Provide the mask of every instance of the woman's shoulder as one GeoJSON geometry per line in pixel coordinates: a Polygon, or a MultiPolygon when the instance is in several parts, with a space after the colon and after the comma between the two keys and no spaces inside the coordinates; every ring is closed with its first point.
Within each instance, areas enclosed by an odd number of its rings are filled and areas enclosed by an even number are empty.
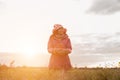
{"type": "Polygon", "coordinates": [[[55,36],[52,34],[51,33],[50,38],[53,38],[55,36]]]}
{"type": "Polygon", "coordinates": [[[54,39],[54,35],[52,33],[49,38],[50,40],[54,39]]]}
{"type": "Polygon", "coordinates": [[[65,39],[69,39],[68,40],[70,39],[68,35],[66,33],[65,35],[65,39]]]}

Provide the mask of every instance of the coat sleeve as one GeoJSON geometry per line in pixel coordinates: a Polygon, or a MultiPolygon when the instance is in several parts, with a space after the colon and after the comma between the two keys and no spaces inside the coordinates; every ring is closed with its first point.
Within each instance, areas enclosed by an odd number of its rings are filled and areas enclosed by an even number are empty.
{"type": "Polygon", "coordinates": [[[70,39],[68,38],[67,44],[67,48],[71,50],[72,50],[72,47],[70,39]]]}
{"type": "Polygon", "coordinates": [[[48,43],[47,49],[49,53],[54,53],[54,48],[53,43],[52,36],[50,36],[48,43]]]}
{"type": "Polygon", "coordinates": [[[65,52],[68,54],[70,54],[72,51],[72,47],[70,39],[68,38],[66,46],[66,48],[65,52]]]}

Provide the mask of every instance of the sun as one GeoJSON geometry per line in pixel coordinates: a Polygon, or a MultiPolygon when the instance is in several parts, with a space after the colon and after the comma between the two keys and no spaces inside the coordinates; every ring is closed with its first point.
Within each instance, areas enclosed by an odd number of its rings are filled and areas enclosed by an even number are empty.
{"type": "Polygon", "coordinates": [[[21,49],[20,52],[24,57],[29,58],[33,58],[36,54],[40,53],[38,52],[39,50],[38,51],[39,47],[33,43],[28,42],[30,43],[25,42],[27,43],[23,43],[25,44],[21,43],[22,45],[23,46],[19,49],[21,49]]]}
{"type": "Polygon", "coordinates": [[[37,53],[37,51],[31,47],[27,47],[23,50],[22,54],[24,54],[24,56],[30,58],[34,57],[37,53]]]}
{"type": "Polygon", "coordinates": [[[20,53],[21,54],[27,58],[32,58],[37,55],[39,54],[43,54],[47,52],[46,46],[47,44],[47,40],[49,39],[46,39],[46,36],[44,40],[42,39],[40,39],[42,38],[35,35],[31,35],[33,34],[30,35],[26,37],[26,35],[24,35],[21,37],[19,39],[17,43],[16,52],[20,53]]]}

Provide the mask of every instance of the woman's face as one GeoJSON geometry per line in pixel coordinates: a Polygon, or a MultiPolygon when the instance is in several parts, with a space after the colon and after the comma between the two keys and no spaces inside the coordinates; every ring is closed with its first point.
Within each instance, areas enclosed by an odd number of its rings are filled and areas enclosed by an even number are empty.
{"type": "Polygon", "coordinates": [[[61,27],[58,31],[57,30],[58,34],[62,34],[60,35],[65,34],[65,30],[62,28],[61,27]]]}

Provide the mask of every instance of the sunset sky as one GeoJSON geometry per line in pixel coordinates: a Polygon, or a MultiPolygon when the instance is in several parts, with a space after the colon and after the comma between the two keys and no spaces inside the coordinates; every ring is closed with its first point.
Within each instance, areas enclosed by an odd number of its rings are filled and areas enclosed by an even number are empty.
{"type": "MultiPolygon", "coordinates": [[[[67,28],[68,32],[67,32],[72,42],[73,48],[73,52],[71,55],[72,60],[74,65],[78,63],[80,66],[80,62],[83,66],[91,65],[95,65],[90,63],[89,61],[93,61],[95,63],[101,63],[111,61],[119,61],[120,52],[119,51],[119,45],[117,46],[112,46],[115,44],[120,44],[120,41],[116,41],[120,39],[119,33],[120,27],[120,22],[119,24],[120,18],[120,11],[119,13],[120,7],[120,1],[116,0],[64,0],[0,0],[0,51],[1,53],[5,52],[10,53],[17,53],[24,54],[32,56],[35,54],[48,54],[47,49],[47,44],[50,34],[52,33],[53,25],[57,23],[61,24],[66,28],[67,28]],[[88,53],[84,52],[86,54],[81,54],[83,45],[81,49],[81,44],[85,45],[85,44],[85,43],[94,44],[93,49],[95,49],[94,53],[92,52],[94,51],[88,53]],[[117,47],[117,50],[109,51],[110,50],[104,51],[108,48],[106,46],[110,43],[108,42],[112,43],[110,49],[113,49],[117,47]],[[98,47],[103,51],[97,52],[95,54],[95,51],[98,51],[98,47]],[[106,41],[103,41],[103,38],[107,38],[106,41]],[[76,58],[79,59],[80,57],[80,60],[75,60],[76,58]],[[97,45],[95,44],[99,44],[99,46],[97,45]],[[94,58],[99,57],[96,59],[94,58]],[[97,38],[99,37],[100,39],[97,38]],[[100,46],[105,46],[103,47],[100,46]],[[112,57],[109,56],[114,56],[112,57]]],[[[90,47],[86,46],[88,47],[85,46],[85,49],[89,47],[90,50],[91,45],[89,45],[90,47]]]]}

